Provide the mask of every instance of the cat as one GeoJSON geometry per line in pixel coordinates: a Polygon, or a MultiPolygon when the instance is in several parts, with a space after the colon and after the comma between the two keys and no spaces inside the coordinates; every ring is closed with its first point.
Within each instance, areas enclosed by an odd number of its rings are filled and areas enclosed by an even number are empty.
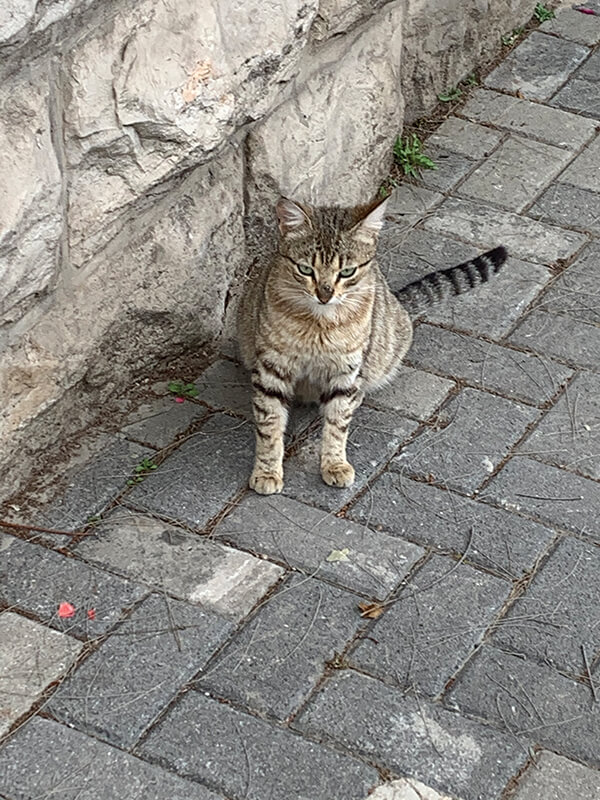
{"type": "Polygon", "coordinates": [[[258,274],[250,279],[241,298],[238,314],[238,339],[243,363],[251,371],[256,437],[255,463],[248,485],[257,492],[265,495],[282,492],[284,441],[289,406],[294,398],[320,404],[323,421],[320,467],[323,480],[331,486],[348,487],[353,483],[356,472],[345,456],[349,424],[365,395],[387,383],[394,376],[412,341],[412,320],[429,306],[486,282],[503,266],[508,254],[501,246],[461,265],[434,272],[392,293],[375,260],[378,235],[384,222],[387,199],[355,208],[313,207],[281,197],[276,206],[279,234],[278,248],[268,264],[261,265],[258,274]]]}

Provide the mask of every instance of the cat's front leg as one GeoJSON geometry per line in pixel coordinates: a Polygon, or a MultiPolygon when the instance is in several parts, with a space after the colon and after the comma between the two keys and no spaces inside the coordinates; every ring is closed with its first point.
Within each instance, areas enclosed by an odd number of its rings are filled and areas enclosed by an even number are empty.
{"type": "Polygon", "coordinates": [[[348,388],[342,388],[334,387],[321,395],[321,405],[323,417],[323,425],[321,455],[321,474],[323,479],[328,485],[340,487],[348,487],[354,482],[355,474],[354,467],[346,460],[346,447],[348,435],[348,430],[354,411],[360,406],[364,395],[356,384],[348,388]]]}
{"type": "Polygon", "coordinates": [[[253,400],[253,410],[256,426],[256,450],[254,467],[249,482],[250,487],[260,494],[266,495],[281,492],[283,487],[283,473],[284,437],[288,415],[288,409],[292,396],[292,387],[289,380],[271,364],[259,362],[256,368],[252,370],[253,400]]]}

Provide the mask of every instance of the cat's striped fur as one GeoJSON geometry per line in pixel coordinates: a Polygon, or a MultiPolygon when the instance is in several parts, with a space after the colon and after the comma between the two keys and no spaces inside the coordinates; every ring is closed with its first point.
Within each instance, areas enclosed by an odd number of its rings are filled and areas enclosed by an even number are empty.
{"type": "Polygon", "coordinates": [[[262,495],[281,491],[283,484],[283,441],[289,406],[294,398],[320,403],[323,419],[320,471],[325,482],[333,486],[349,486],[354,480],[354,468],[346,461],[346,443],[349,424],[364,395],[391,380],[412,341],[411,315],[419,314],[430,305],[484,283],[505,263],[506,251],[500,247],[462,265],[430,274],[393,295],[375,261],[377,237],[384,220],[385,202],[353,208],[310,208],[283,198],[276,204],[280,234],[278,250],[249,282],[241,301],[238,319],[238,335],[243,362],[251,370],[256,431],[256,458],[249,485],[262,495]]]}

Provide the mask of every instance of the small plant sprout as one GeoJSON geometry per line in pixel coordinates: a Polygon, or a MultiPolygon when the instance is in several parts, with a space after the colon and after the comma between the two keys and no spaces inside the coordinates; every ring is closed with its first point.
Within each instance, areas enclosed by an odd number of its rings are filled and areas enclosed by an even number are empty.
{"type": "Polygon", "coordinates": [[[147,475],[152,471],[157,469],[159,467],[151,459],[146,457],[138,464],[134,468],[132,477],[127,481],[127,485],[131,486],[142,482],[147,475]]]}
{"type": "Polygon", "coordinates": [[[186,398],[188,399],[198,397],[198,390],[194,383],[185,383],[181,381],[170,381],[168,385],[168,391],[176,396],[176,399],[181,398],[186,398]]]}
{"type": "Polygon", "coordinates": [[[542,3],[537,3],[534,10],[534,16],[538,22],[542,23],[551,19],[555,18],[555,12],[542,3]]]}
{"type": "Polygon", "coordinates": [[[463,93],[459,86],[448,89],[438,94],[437,97],[441,102],[452,102],[457,100],[462,97],[463,93]]]}
{"type": "Polygon", "coordinates": [[[522,27],[516,27],[511,32],[506,34],[501,37],[501,41],[504,46],[509,47],[516,43],[516,42],[523,34],[526,28],[522,27]]]}
{"type": "Polygon", "coordinates": [[[422,142],[414,132],[409,134],[404,138],[399,136],[396,140],[393,149],[395,158],[405,175],[410,175],[417,178],[418,172],[424,169],[437,169],[437,165],[429,157],[422,153],[422,142]]]}

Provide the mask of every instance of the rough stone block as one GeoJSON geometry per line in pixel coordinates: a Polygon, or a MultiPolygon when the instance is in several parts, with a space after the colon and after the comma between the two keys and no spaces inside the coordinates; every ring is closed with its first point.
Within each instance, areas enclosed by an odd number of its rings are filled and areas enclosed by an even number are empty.
{"type": "Polygon", "coordinates": [[[509,337],[511,343],[534,351],[543,355],[551,356],[593,370],[599,370],[598,354],[600,350],[600,330],[597,326],[579,321],[570,317],[550,313],[540,310],[534,310],[528,314],[509,337]]]}
{"type": "Polygon", "coordinates": [[[0,651],[0,736],[4,735],[15,721],[29,710],[40,698],[47,686],[62,676],[76,659],[83,646],[83,644],[63,633],[49,629],[40,624],[9,611],[4,611],[0,616],[0,640],[2,644],[0,651]]]}
{"type": "Polygon", "coordinates": [[[506,512],[424,483],[414,481],[393,473],[384,473],[346,514],[349,518],[375,526],[381,526],[393,535],[402,537],[441,551],[463,556],[469,561],[494,570],[515,580],[531,568],[553,537],[553,533],[541,525],[506,512]]]}
{"type": "Polygon", "coordinates": [[[259,713],[283,720],[299,708],[323,674],[326,662],[342,651],[365,622],[360,613],[357,596],[320,581],[293,575],[257,612],[234,637],[198,682],[199,687],[208,689],[213,695],[233,701],[259,713]]]}
{"type": "Polygon", "coordinates": [[[4,791],[10,799],[26,800],[36,797],[54,797],[63,800],[146,800],[160,797],[172,800],[219,800],[220,796],[197,784],[186,781],[164,770],[51,720],[36,717],[14,735],[0,750],[0,791],[4,791]]]}
{"type": "Polygon", "coordinates": [[[555,18],[544,22],[539,29],[544,33],[553,34],[580,44],[591,46],[600,42],[600,22],[597,17],[581,13],[571,8],[562,8],[557,10],[555,18]]]}
{"type": "MultiPolygon", "coordinates": [[[[585,148],[582,152],[564,171],[560,176],[560,182],[577,186],[595,192],[600,185],[600,136],[585,148]]],[[[600,82],[596,85],[600,86],[600,82]]]]}
{"type": "Polygon", "coordinates": [[[541,189],[551,181],[562,169],[571,157],[570,151],[516,136],[511,136],[462,183],[458,190],[460,195],[491,203],[513,211],[520,211],[538,195],[541,189]]]}
{"type": "Polygon", "coordinates": [[[368,396],[366,400],[367,405],[384,410],[394,411],[402,415],[410,416],[422,421],[428,419],[445,399],[450,391],[455,385],[453,381],[405,366],[402,366],[392,381],[383,388],[379,389],[373,394],[368,396]]]}
{"type": "Polygon", "coordinates": [[[523,742],[522,754],[528,743],[540,744],[562,753],[595,764],[599,763],[597,743],[600,732],[600,717],[592,705],[590,688],[564,676],[554,669],[485,645],[460,675],[449,694],[447,702],[462,713],[470,714],[512,732],[512,736],[523,742]]]}
{"type": "Polygon", "coordinates": [[[0,600],[10,607],[17,607],[34,614],[55,629],[88,639],[92,639],[103,634],[115,625],[123,613],[149,592],[144,587],[89,566],[78,559],[70,558],[40,546],[0,533],[0,600]],[[71,618],[60,618],[57,612],[61,602],[69,602],[76,608],[75,616],[71,618]],[[92,619],[87,613],[93,609],[92,619]]]}
{"type": "Polygon", "coordinates": [[[159,469],[152,473],[128,495],[128,501],[142,510],[157,513],[171,519],[182,521],[200,529],[224,507],[229,500],[246,485],[252,468],[254,451],[254,432],[250,424],[222,414],[218,414],[210,418],[194,436],[188,439],[162,463],[159,469]]]}
{"type": "Polygon", "coordinates": [[[367,481],[373,472],[392,456],[394,452],[417,428],[417,423],[400,417],[394,412],[377,410],[361,407],[355,415],[350,425],[347,449],[348,460],[355,467],[356,477],[354,485],[344,489],[328,486],[323,482],[320,472],[320,462],[321,430],[316,431],[284,464],[284,495],[329,510],[338,510],[346,504],[367,481]]]}
{"type": "Polygon", "coordinates": [[[533,32],[494,69],[484,81],[486,86],[512,92],[520,91],[524,97],[536,100],[547,100],[589,54],[589,49],[580,45],[538,32],[533,32]]]}
{"type": "Polygon", "coordinates": [[[431,208],[443,199],[443,194],[417,185],[404,181],[394,189],[386,206],[386,219],[393,219],[402,223],[403,227],[410,228],[417,224],[431,208]]]}
{"type": "Polygon", "coordinates": [[[552,100],[552,104],[557,106],[595,119],[596,120],[600,119],[600,83],[580,79],[579,77],[574,77],[556,94],[552,100]]]}
{"type": "Polygon", "coordinates": [[[502,137],[502,133],[457,117],[449,117],[427,140],[427,146],[436,146],[443,149],[458,153],[468,158],[478,160],[488,157],[499,143],[502,137]]]}
{"type": "Polygon", "coordinates": [[[492,480],[481,496],[481,499],[490,500],[506,508],[531,515],[551,525],[556,525],[579,533],[583,532],[600,540],[600,494],[597,483],[561,469],[524,457],[514,457],[492,480]]]}
{"type": "Polygon", "coordinates": [[[531,456],[547,463],[562,467],[595,479],[600,479],[600,375],[585,373],[578,376],[566,389],[552,409],[545,415],[529,437],[519,446],[519,452],[523,455],[531,456]]]}
{"type": "Polygon", "coordinates": [[[412,687],[430,696],[440,695],[448,681],[470,656],[511,591],[511,584],[463,564],[458,566],[455,561],[435,555],[417,574],[369,631],[369,637],[359,641],[358,646],[348,657],[350,664],[369,674],[408,689],[412,687]]]}
{"type": "Polygon", "coordinates": [[[95,530],[96,535],[83,540],[77,547],[78,555],[166,591],[178,598],[201,606],[220,614],[237,620],[246,615],[256,603],[283,574],[283,570],[275,565],[234,549],[227,547],[161,521],[121,507],[106,518],[95,530]]]}
{"type": "Polygon", "coordinates": [[[392,469],[421,475],[442,486],[461,490],[469,493],[473,492],[498,465],[525,431],[526,427],[538,417],[540,412],[536,409],[472,389],[465,389],[457,397],[453,398],[438,416],[436,426],[426,429],[392,461],[392,469]]]}
{"type": "Polygon", "coordinates": [[[583,234],[548,225],[471,201],[457,198],[448,198],[436,211],[435,215],[424,220],[424,227],[435,232],[458,236],[480,247],[487,248],[494,247],[501,243],[516,257],[541,263],[550,263],[560,259],[567,258],[578,250],[588,239],[583,234]]]}
{"type": "Polygon", "coordinates": [[[526,214],[539,221],[547,221],[561,226],[581,229],[600,235],[600,194],[568,184],[554,183],[538,198],[526,214]]]}
{"type": "Polygon", "coordinates": [[[380,781],[377,771],[361,762],[323,746],[296,736],[288,730],[247,715],[196,692],[188,692],[149,735],[140,748],[142,756],[159,759],[180,774],[203,782],[229,796],[246,800],[289,800],[294,797],[300,800],[364,800],[370,788],[380,781]]]}
{"type": "Polygon", "coordinates": [[[530,136],[553,145],[576,150],[593,137],[595,132],[595,121],[538,103],[483,89],[477,89],[469,99],[461,111],[464,116],[477,122],[488,123],[526,136],[530,136]]]}
{"type": "Polygon", "coordinates": [[[207,410],[203,407],[187,400],[183,403],[176,403],[173,397],[165,397],[148,404],[144,404],[127,418],[127,425],[120,431],[129,439],[133,439],[157,450],[161,450],[174,441],[176,437],[184,432],[194,423],[199,421],[207,414],[207,410]]]}
{"type": "Polygon", "coordinates": [[[536,761],[535,765],[530,767],[519,780],[517,790],[513,796],[514,800],[565,800],[570,797],[577,798],[593,798],[600,797],[600,772],[548,751],[542,751],[536,761]]]}
{"type": "MultiPolygon", "coordinates": [[[[596,48],[592,53],[592,54],[580,68],[577,72],[577,77],[584,80],[595,82],[600,81],[600,51],[596,48]]],[[[596,31],[600,39],[600,21],[597,16],[594,22],[596,26],[596,31]]],[[[595,9],[600,13],[600,8],[595,9]]]]}
{"type": "Polygon", "coordinates": [[[315,509],[285,497],[277,496],[267,499],[252,494],[247,496],[213,532],[213,538],[225,540],[243,548],[269,557],[352,590],[383,599],[400,583],[423,553],[421,548],[381,533],[376,533],[366,527],[315,509]]]}
{"type": "Polygon", "coordinates": [[[431,145],[427,141],[425,149],[426,154],[431,158],[436,165],[437,169],[425,169],[420,171],[418,179],[425,187],[442,192],[447,192],[453,188],[474,166],[473,160],[451,150],[446,150],[435,145],[431,145]]]}
{"type": "Polygon", "coordinates": [[[600,554],[598,548],[566,536],[536,574],[523,595],[519,597],[494,634],[491,642],[501,649],[521,653],[574,675],[586,674],[586,664],[583,655],[582,646],[590,663],[600,648],[600,631],[598,627],[596,611],[600,605],[600,585],[597,579],[600,569],[600,554]]]}
{"type": "Polygon", "coordinates": [[[294,724],[302,730],[335,742],[393,771],[424,782],[438,790],[470,800],[496,800],[507,782],[526,759],[526,755],[516,742],[506,734],[449,712],[437,704],[433,704],[384,685],[378,681],[345,669],[335,674],[311,701],[294,724]]]}
{"type": "Polygon", "coordinates": [[[452,377],[462,379],[479,388],[490,389],[503,395],[524,402],[540,405],[548,401],[573,374],[573,370],[549,359],[535,354],[521,352],[469,336],[422,323],[416,329],[408,359],[412,364],[425,369],[432,369],[452,377]]]}
{"type": "MultiPolygon", "coordinates": [[[[580,321],[592,323],[596,325],[600,324],[600,310],[596,301],[600,279],[600,243],[592,242],[569,268],[562,272],[553,282],[549,289],[540,300],[539,306],[547,311],[557,314],[564,314],[580,321]]],[[[595,196],[600,204],[600,194],[595,196]]],[[[597,205],[598,212],[600,216],[600,205],[597,205]]]]}
{"type": "Polygon", "coordinates": [[[370,800],[452,800],[448,796],[442,795],[435,790],[414,779],[409,779],[403,778],[398,780],[393,781],[381,785],[369,796],[370,800]]]}
{"type": "Polygon", "coordinates": [[[118,746],[129,748],[135,743],[146,728],[184,684],[203,667],[233,629],[231,623],[211,612],[162,596],[152,595],[137,608],[126,622],[103,643],[53,695],[47,707],[56,718],[118,746]]]}

